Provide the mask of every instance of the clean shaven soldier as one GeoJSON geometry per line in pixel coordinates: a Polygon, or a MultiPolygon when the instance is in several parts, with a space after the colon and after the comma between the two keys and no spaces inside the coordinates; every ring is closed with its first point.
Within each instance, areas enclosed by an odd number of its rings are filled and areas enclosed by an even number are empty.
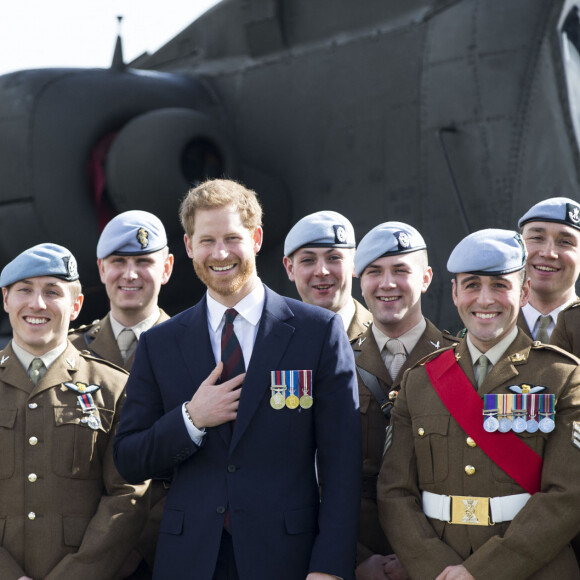
{"type": "Polygon", "coordinates": [[[380,517],[388,538],[412,579],[462,580],[482,579],[507,580],[578,580],[580,573],[570,542],[580,527],[580,361],[559,348],[531,340],[517,325],[519,310],[529,296],[529,280],[525,279],[525,248],[518,232],[488,228],[463,238],[453,251],[446,266],[454,276],[451,295],[468,333],[456,347],[442,349],[407,372],[392,412],[392,437],[380,472],[378,490],[380,517]]]}
{"type": "Polygon", "coordinates": [[[580,205],[572,199],[561,197],[555,197],[538,202],[522,216],[518,224],[528,252],[526,271],[531,283],[529,302],[521,309],[518,325],[532,338],[545,343],[549,341],[560,312],[577,300],[575,285],[580,273],[580,205]]]}
{"type": "MultiPolygon", "coordinates": [[[[137,343],[142,333],[154,326],[170,318],[158,305],[158,299],[162,286],[168,282],[172,273],[174,258],[168,249],[166,231],[160,219],[147,211],[131,210],[115,216],[102,231],[97,247],[97,265],[110,302],[110,311],[103,318],[72,332],[68,338],[81,351],[86,349],[93,355],[111,362],[129,371],[132,364],[137,343]]],[[[152,480],[150,488],[150,514],[137,545],[137,551],[127,563],[127,571],[139,566],[137,579],[151,578],[155,550],[169,478],[152,480]]]]}
{"type": "Polygon", "coordinates": [[[290,281],[294,282],[303,302],[325,308],[339,314],[343,321],[348,338],[351,343],[367,328],[372,316],[352,295],[352,284],[354,273],[354,258],[356,243],[354,229],[350,221],[335,211],[320,211],[304,217],[295,224],[285,238],[283,263],[290,281]]]}
{"type": "Polygon", "coordinates": [[[0,354],[0,519],[2,543],[0,550],[0,577],[4,580],[56,580],[69,579],[98,580],[116,578],[145,521],[145,485],[129,485],[121,478],[113,464],[113,438],[121,411],[127,374],[105,361],[80,353],[67,339],[68,325],[78,316],[83,300],[75,259],[66,248],[53,244],[41,244],[26,250],[5,266],[0,275],[4,306],[13,329],[13,339],[0,354]]]}
{"type": "Polygon", "coordinates": [[[391,408],[399,390],[402,377],[405,371],[427,355],[440,348],[455,343],[456,339],[447,333],[439,331],[422,313],[421,297],[427,291],[433,276],[429,263],[425,241],[417,230],[408,224],[391,221],[376,226],[360,241],[355,257],[355,271],[360,280],[363,297],[373,316],[372,324],[353,346],[356,359],[363,434],[363,485],[357,554],[357,580],[388,578],[395,580],[407,578],[405,571],[392,551],[379,522],[376,492],[377,480],[382,460],[391,408]]]}

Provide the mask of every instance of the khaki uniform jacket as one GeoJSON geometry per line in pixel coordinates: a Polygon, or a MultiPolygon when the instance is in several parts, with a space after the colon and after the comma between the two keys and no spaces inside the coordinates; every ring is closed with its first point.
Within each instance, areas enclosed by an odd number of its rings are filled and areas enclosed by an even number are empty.
{"type": "MultiPolygon", "coordinates": [[[[81,327],[70,332],[69,339],[79,351],[87,350],[94,356],[109,361],[125,370],[130,371],[134,358],[134,354],[124,363],[116,340],[114,336],[110,320],[111,313],[109,312],[102,320],[95,320],[92,324],[81,327]]],[[[155,324],[158,324],[169,319],[169,316],[162,310],[160,310],[160,316],[155,324]]]]}
{"type": "Polygon", "coordinates": [[[531,331],[523,314],[521,310],[519,312],[517,323],[518,328],[524,332],[529,338],[533,340],[533,335],[532,337],[531,331]]]}
{"type": "Polygon", "coordinates": [[[35,387],[9,345],[0,354],[0,539],[0,579],[11,580],[27,575],[35,580],[50,579],[66,580],[71,579],[96,580],[113,579],[129,553],[143,525],[146,515],[146,485],[129,485],[121,478],[113,464],[113,440],[120,415],[127,375],[106,362],[82,355],[69,343],[65,351],[51,366],[35,387]],[[96,430],[91,429],[86,422],[75,392],[63,385],[67,382],[102,386],[92,394],[102,426],[96,430]]]}
{"type": "Polygon", "coordinates": [[[372,315],[362,304],[355,299],[353,299],[355,306],[355,313],[351,322],[347,330],[348,341],[352,343],[359,337],[359,335],[366,331],[372,321],[372,315]]]}
{"type": "MultiPolygon", "coordinates": [[[[385,443],[385,435],[388,422],[374,396],[366,386],[357,372],[363,439],[363,478],[360,521],[357,548],[357,560],[359,564],[374,554],[386,555],[392,553],[379,521],[376,494],[377,480],[382,460],[385,443]]],[[[356,364],[376,377],[383,391],[387,396],[392,391],[396,394],[400,388],[400,383],[405,371],[413,366],[420,360],[440,348],[457,343],[459,341],[447,333],[440,331],[427,319],[427,328],[412,351],[393,382],[381,356],[371,327],[353,345],[356,358],[356,364]]]]}
{"type": "Polygon", "coordinates": [[[580,358],[580,299],[578,299],[559,313],[556,325],[550,339],[550,344],[554,344],[580,358]]]}
{"type": "MultiPolygon", "coordinates": [[[[533,343],[521,330],[501,360],[489,372],[479,389],[479,393],[509,393],[508,386],[525,383],[546,386],[545,393],[556,394],[555,430],[551,433],[522,433],[517,435],[543,458],[541,492],[534,495],[512,521],[486,526],[451,524],[424,516],[420,495],[423,490],[439,494],[484,497],[504,496],[526,492],[477,447],[468,446],[466,434],[451,416],[431,385],[424,366],[418,366],[407,373],[392,413],[392,443],[385,456],[378,483],[378,502],[381,522],[397,555],[412,578],[424,580],[436,577],[446,566],[463,564],[476,579],[513,580],[523,579],[564,580],[580,578],[580,574],[573,552],[568,543],[580,529],[580,450],[574,438],[574,425],[580,423],[580,371],[578,359],[554,347],[533,343]],[[474,475],[468,475],[464,469],[468,465],[475,467],[474,475]]],[[[471,382],[476,383],[467,344],[463,340],[455,349],[459,364],[471,382]]]]}

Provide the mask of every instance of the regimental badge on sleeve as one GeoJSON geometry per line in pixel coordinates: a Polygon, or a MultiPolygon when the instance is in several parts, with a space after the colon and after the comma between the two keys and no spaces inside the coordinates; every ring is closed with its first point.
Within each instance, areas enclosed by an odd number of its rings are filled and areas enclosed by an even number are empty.
{"type": "Polygon", "coordinates": [[[580,448],[580,421],[574,421],[573,423],[572,436],[572,444],[578,448],[579,450],[580,448]]]}

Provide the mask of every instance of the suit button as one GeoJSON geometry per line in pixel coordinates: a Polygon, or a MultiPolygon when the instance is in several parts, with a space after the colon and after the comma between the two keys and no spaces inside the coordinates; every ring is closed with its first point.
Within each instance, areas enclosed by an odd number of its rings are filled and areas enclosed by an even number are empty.
{"type": "Polygon", "coordinates": [[[228,465],[227,469],[229,473],[234,473],[236,470],[237,469],[235,465],[228,465]]]}
{"type": "Polygon", "coordinates": [[[33,520],[37,517],[36,516],[35,512],[29,512],[28,514],[28,518],[29,520],[33,520]]]}
{"type": "Polygon", "coordinates": [[[218,506],[216,509],[217,513],[220,514],[221,514],[225,513],[226,509],[224,506],[218,506]]]}
{"type": "Polygon", "coordinates": [[[32,473],[28,475],[28,481],[31,482],[36,482],[37,480],[37,475],[34,473],[32,473]]]}
{"type": "Polygon", "coordinates": [[[465,466],[465,473],[470,476],[474,474],[476,470],[474,466],[470,465],[466,465],[468,466],[465,466]]]}
{"type": "Polygon", "coordinates": [[[33,436],[29,438],[29,444],[32,446],[36,445],[38,443],[38,439],[35,437],[33,436]]]}
{"type": "Polygon", "coordinates": [[[467,437],[466,442],[467,445],[472,448],[477,446],[476,442],[470,437],[467,437]]]}
{"type": "Polygon", "coordinates": [[[28,407],[33,410],[37,408],[38,407],[37,403],[29,403],[28,407]]]}

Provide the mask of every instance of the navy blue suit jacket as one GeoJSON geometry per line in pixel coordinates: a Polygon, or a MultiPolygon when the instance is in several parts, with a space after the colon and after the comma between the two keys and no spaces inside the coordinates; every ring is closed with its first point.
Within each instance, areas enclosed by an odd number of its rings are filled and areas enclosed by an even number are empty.
{"type": "Polygon", "coordinates": [[[303,580],[310,571],[332,574],[349,580],[354,577],[361,471],[361,430],[353,355],[340,317],[328,311],[285,298],[266,288],[266,299],[253,352],[242,389],[237,419],[232,433],[229,424],[207,429],[204,444],[199,448],[192,442],[183,422],[181,407],[216,366],[208,332],[206,299],[141,336],[127,388],[127,395],[115,444],[115,459],[118,471],[131,483],[174,472],[162,522],[155,564],[155,578],[211,580],[217,558],[226,509],[230,511],[232,539],[241,580],[303,580]],[[271,408],[271,370],[312,370],[313,406],[308,409],[271,408]],[[315,453],[323,487],[321,500],[315,472],[315,453]]]}

